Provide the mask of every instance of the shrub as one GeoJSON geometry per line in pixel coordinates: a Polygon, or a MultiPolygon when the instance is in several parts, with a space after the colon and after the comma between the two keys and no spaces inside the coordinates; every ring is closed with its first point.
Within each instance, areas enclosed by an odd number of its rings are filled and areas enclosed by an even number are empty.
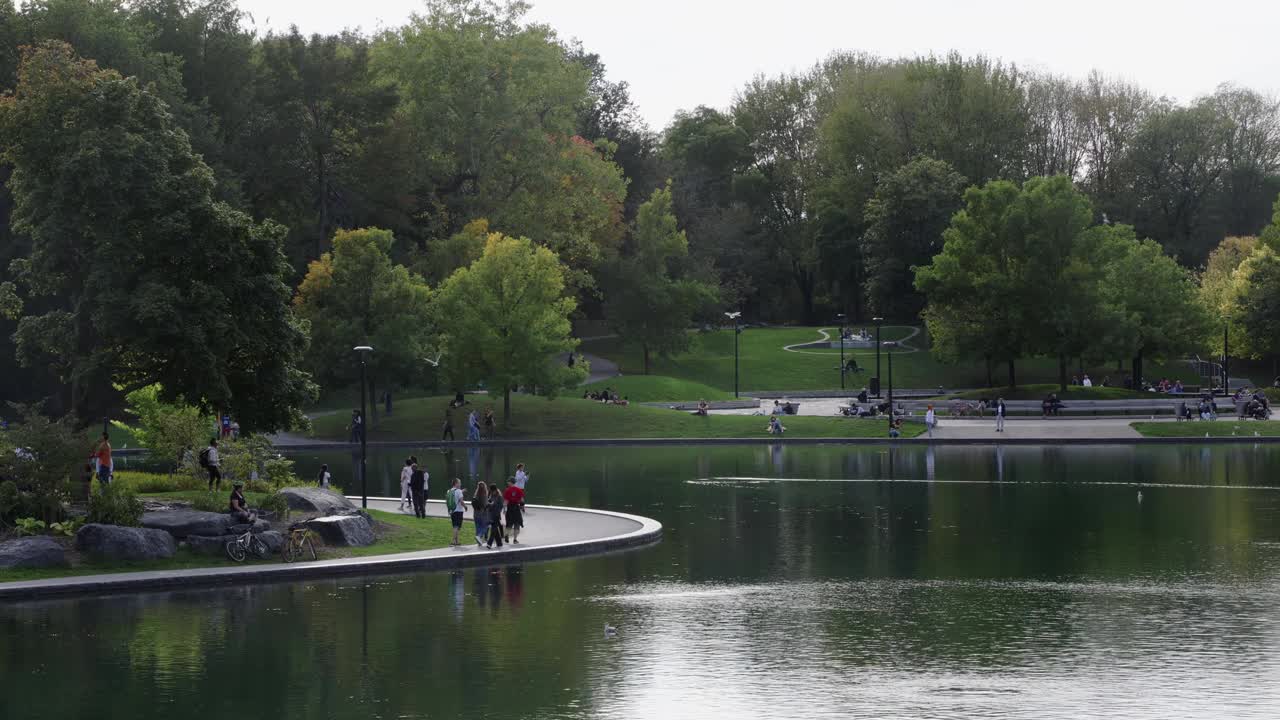
{"type": "Polygon", "coordinates": [[[208,512],[223,512],[229,509],[229,493],[219,493],[209,492],[195,496],[192,500],[192,508],[196,510],[208,512]]]}
{"type": "Polygon", "coordinates": [[[49,529],[52,533],[68,537],[74,536],[77,530],[85,524],[85,518],[80,517],[69,518],[61,522],[52,524],[49,529]]]}
{"type": "Polygon", "coordinates": [[[30,517],[23,517],[16,520],[16,527],[17,535],[21,536],[36,535],[44,533],[47,524],[42,520],[30,517]]]}
{"type": "Polygon", "coordinates": [[[143,511],[143,504],[132,489],[121,484],[113,484],[104,486],[99,486],[97,490],[91,493],[87,522],[93,523],[117,525],[134,527],[139,525],[143,511]]]}
{"type": "Polygon", "coordinates": [[[261,499],[256,506],[261,510],[273,513],[277,518],[282,519],[287,518],[289,513],[289,508],[286,497],[278,492],[274,492],[261,499]]]}
{"type": "Polygon", "coordinates": [[[144,494],[206,489],[207,485],[205,480],[185,474],[167,474],[133,471],[118,471],[113,474],[113,484],[119,484],[129,488],[139,494],[144,494]]]}
{"type": "Polygon", "coordinates": [[[20,500],[19,491],[15,482],[11,480],[6,480],[0,483],[0,520],[13,516],[19,505],[20,500]]]}
{"type": "Polygon", "coordinates": [[[161,386],[152,385],[127,394],[128,412],[138,419],[137,428],[133,431],[139,441],[151,451],[153,457],[165,462],[181,465],[185,453],[204,442],[214,424],[214,419],[203,414],[196,408],[188,405],[180,398],[172,402],[161,401],[161,386]]]}
{"type": "Polygon", "coordinates": [[[293,471],[294,461],[279,454],[264,461],[261,476],[274,490],[291,485],[297,484],[297,479],[293,471]]]}
{"type": "Polygon", "coordinates": [[[74,418],[67,416],[53,421],[32,408],[14,405],[21,417],[20,421],[12,424],[4,440],[9,450],[0,453],[0,477],[13,479],[19,491],[19,504],[34,506],[34,512],[23,512],[21,507],[14,513],[20,516],[39,516],[47,522],[57,520],[62,514],[62,502],[69,497],[70,478],[79,476],[87,451],[82,433],[77,430],[74,418]]]}

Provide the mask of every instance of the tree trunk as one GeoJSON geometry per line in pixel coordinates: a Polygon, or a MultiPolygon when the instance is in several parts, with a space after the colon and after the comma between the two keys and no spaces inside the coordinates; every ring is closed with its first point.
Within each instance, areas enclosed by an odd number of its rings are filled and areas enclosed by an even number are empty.
{"type": "Polygon", "coordinates": [[[1008,384],[1010,389],[1016,389],[1017,385],[1016,385],[1015,362],[1014,358],[1008,358],[1008,384]]]}
{"type": "Polygon", "coordinates": [[[650,372],[650,364],[649,347],[647,343],[642,343],[643,365],[643,374],[647,376],[650,372]]]}
{"type": "Polygon", "coordinates": [[[510,403],[511,389],[509,385],[504,387],[503,423],[504,428],[508,426],[510,419],[510,403]]]}
{"type": "Polygon", "coordinates": [[[1142,352],[1140,349],[1132,359],[1132,390],[1141,391],[1142,387],[1142,375],[1143,371],[1142,364],[1142,352]]]}
{"type": "Polygon", "coordinates": [[[993,376],[994,363],[991,355],[987,353],[984,357],[986,374],[986,387],[991,388],[995,388],[993,376]]]}
{"type": "Polygon", "coordinates": [[[1059,361],[1059,376],[1060,392],[1066,393],[1067,389],[1067,359],[1065,354],[1060,354],[1059,361]]]}

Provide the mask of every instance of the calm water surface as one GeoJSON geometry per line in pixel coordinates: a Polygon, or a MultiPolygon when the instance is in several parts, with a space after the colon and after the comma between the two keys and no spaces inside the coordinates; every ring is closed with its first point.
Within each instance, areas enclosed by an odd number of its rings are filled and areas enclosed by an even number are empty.
{"type": "MultiPolygon", "coordinates": [[[[499,478],[520,460],[530,464],[532,501],[612,509],[655,517],[667,527],[661,544],[621,555],[442,573],[0,605],[0,718],[748,718],[1277,718],[1280,705],[1280,446],[1197,447],[846,448],[792,447],[499,449],[478,453],[419,450],[436,480],[449,475],[499,478]],[[605,622],[619,627],[617,637],[604,637],[605,622]]],[[[299,454],[299,470],[308,477],[324,462],[352,489],[350,454],[299,454]]],[[[370,460],[372,493],[389,495],[402,455],[387,453],[370,460]]],[[[536,510],[526,532],[538,533],[536,510]]]]}

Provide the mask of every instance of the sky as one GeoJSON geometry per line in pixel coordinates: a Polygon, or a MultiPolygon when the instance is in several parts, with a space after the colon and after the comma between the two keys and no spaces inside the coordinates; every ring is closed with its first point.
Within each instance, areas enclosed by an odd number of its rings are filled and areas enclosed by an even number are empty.
{"type": "MultiPolygon", "coordinates": [[[[553,26],[563,39],[580,39],[587,50],[601,54],[611,80],[627,80],[633,100],[652,129],[663,130],[677,110],[703,105],[725,108],[750,77],[804,69],[836,50],[857,50],[888,57],[940,54],[956,49],[966,55],[980,53],[1028,68],[1084,78],[1092,69],[1141,85],[1153,93],[1188,101],[1226,82],[1280,95],[1280,54],[1273,39],[1280,24],[1280,1],[1090,0],[1051,3],[1022,0],[772,0],[534,0],[530,19],[553,26]]],[[[423,6],[419,0],[319,0],[238,0],[241,8],[252,14],[258,29],[284,29],[294,23],[305,33],[326,33],[357,27],[370,32],[398,25],[423,6]]]]}

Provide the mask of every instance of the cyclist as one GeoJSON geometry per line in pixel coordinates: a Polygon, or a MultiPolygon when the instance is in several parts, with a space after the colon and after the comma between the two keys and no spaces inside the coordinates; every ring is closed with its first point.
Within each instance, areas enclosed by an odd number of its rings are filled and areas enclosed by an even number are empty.
{"type": "Polygon", "coordinates": [[[247,506],[243,490],[243,482],[237,479],[233,484],[233,490],[230,496],[230,511],[233,517],[241,524],[251,524],[257,520],[256,514],[251,512],[247,506]]]}

